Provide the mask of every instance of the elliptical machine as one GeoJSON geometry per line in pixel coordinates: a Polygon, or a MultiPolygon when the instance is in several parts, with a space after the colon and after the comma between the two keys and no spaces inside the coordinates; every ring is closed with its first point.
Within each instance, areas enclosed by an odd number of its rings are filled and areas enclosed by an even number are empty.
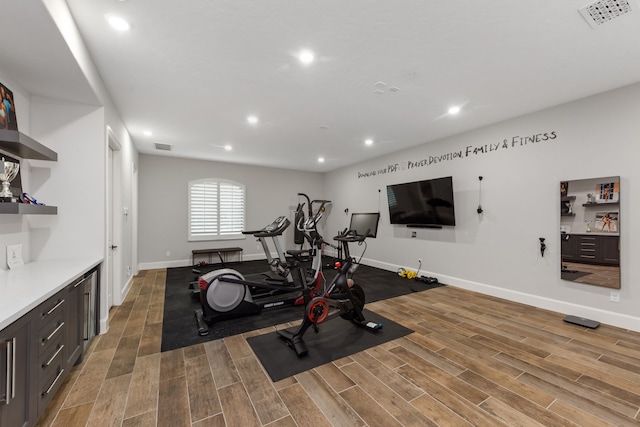
{"type": "MultiPolygon", "coordinates": [[[[264,281],[271,284],[282,285],[283,287],[282,292],[291,291],[291,289],[286,289],[285,285],[292,286],[296,286],[284,252],[279,240],[282,236],[284,232],[290,225],[290,221],[284,216],[279,216],[268,225],[259,230],[251,231],[241,231],[245,235],[253,235],[260,243],[266,255],[270,271],[259,273],[264,281]],[[267,241],[270,237],[276,252],[276,257],[273,257],[267,241]]],[[[201,269],[195,267],[191,270],[195,275],[195,279],[189,283],[189,289],[191,289],[191,297],[200,299],[199,279],[202,275],[201,269]]],[[[251,293],[262,293],[275,294],[279,292],[278,290],[251,288],[251,293]]],[[[224,268],[221,254],[220,258],[224,268]]]]}
{"type": "Polygon", "coordinates": [[[209,334],[209,326],[217,321],[260,313],[262,309],[292,305],[306,305],[314,296],[322,294],[324,289],[324,278],[322,274],[322,237],[317,230],[317,225],[330,201],[324,200],[315,200],[309,203],[309,215],[307,219],[302,218],[298,226],[312,247],[307,250],[289,250],[285,252],[292,257],[293,261],[287,263],[287,269],[297,271],[297,279],[291,284],[278,284],[267,281],[256,281],[248,280],[238,271],[228,268],[218,269],[201,276],[198,281],[200,292],[201,309],[195,310],[199,334],[203,336],[209,334]],[[304,267],[303,256],[312,255],[312,275],[308,277],[304,267]],[[317,211],[313,211],[313,204],[319,204],[317,211]]]}
{"type": "Polygon", "coordinates": [[[383,328],[383,324],[367,321],[363,313],[365,301],[365,294],[362,287],[354,283],[351,277],[359,265],[349,252],[349,243],[363,243],[369,234],[370,230],[362,235],[357,235],[355,230],[345,230],[333,239],[342,245],[344,256],[343,262],[337,262],[338,273],[334,278],[325,294],[311,299],[306,306],[302,323],[295,331],[287,330],[280,330],[276,333],[285,341],[287,345],[295,351],[299,358],[308,354],[308,350],[303,340],[303,336],[311,326],[317,334],[319,333],[318,324],[340,317],[370,331],[377,331],[383,328]]]}

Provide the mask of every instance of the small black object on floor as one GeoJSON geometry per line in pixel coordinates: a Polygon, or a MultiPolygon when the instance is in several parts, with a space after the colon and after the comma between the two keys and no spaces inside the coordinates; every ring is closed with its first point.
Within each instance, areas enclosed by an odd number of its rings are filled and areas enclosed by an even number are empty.
{"type": "Polygon", "coordinates": [[[378,332],[371,332],[355,325],[349,321],[337,318],[319,325],[319,332],[315,333],[311,328],[304,336],[304,340],[309,352],[306,356],[299,358],[293,350],[274,332],[247,338],[248,342],[269,375],[274,382],[364,350],[407,335],[413,331],[382,316],[365,309],[364,314],[367,320],[385,325],[378,332]]]}
{"type": "MultiPolygon", "coordinates": [[[[162,352],[222,338],[246,332],[302,319],[304,306],[290,306],[267,309],[254,316],[248,316],[216,322],[209,329],[209,335],[199,336],[194,310],[201,308],[199,299],[191,297],[190,282],[194,280],[193,267],[167,268],[161,350],[162,352]]],[[[354,281],[364,287],[367,303],[408,294],[412,292],[431,289],[444,285],[440,284],[426,284],[403,278],[395,273],[369,266],[361,265],[355,274],[354,281]]],[[[226,267],[234,269],[246,276],[258,274],[269,269],[265,259],[235,263],[227,263],[226,267]]],[[[211,264],[198,267],[202,275],[215,269],[222,268],[220,264],[211,264]]],[[[334,277],[335,271],[327,268],[324,272],[328,283],[334,277]]],[[[326,256],[327,262],[332,263],[333,259],[326,256]]],[[[251,279],[261,280],[259,275],[251,279]]]]}
{"type": "Polygon", "coordinates": [[[570,315],[568,315],[563,319],[565,322],[575,324],[593,329],[595,329],[599,327],[600,326],[600,322],[576,316],[570,315]]]}

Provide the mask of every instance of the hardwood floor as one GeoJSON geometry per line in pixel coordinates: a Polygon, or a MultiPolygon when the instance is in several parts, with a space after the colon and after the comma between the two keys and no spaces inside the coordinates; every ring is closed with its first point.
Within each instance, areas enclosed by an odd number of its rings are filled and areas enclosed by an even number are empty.
{"type": "Polygon", "coordinates": [[[605,325],[593,330],[562,322],[564,315],[450,287],[444,287],[368,304],[367,308],[416,331],[405,337],[275,383],[270,380],[244,338],[272,330],[259,331],[162,353],[160,347],[165,270],[150,270],[139,273],[124,304],[112,310],[109,332],[95,339],[83,360],[73,371],[40,420],[37,426],[240,426],[468,426],[617,426],[640,425],[640,334],[605,325]]]}

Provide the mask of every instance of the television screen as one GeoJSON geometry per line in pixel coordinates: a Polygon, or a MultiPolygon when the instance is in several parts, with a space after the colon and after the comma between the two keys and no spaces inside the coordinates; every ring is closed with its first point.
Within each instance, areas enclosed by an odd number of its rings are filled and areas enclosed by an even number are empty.
{"type": "Polygon", "coordinates": [[[358,236],[362,236],[369,230],[367,236],[370,237],[375,238],[377,234],[378,225],[380,214],[378,213],[352,213],[349,230],[354,230],[358,236]]]}
{"type": "Polygon", "coordinates": [[[454,200],[453,193],[452,177],[442,177],[444,178],[433,179],[387,186],[387,192],[390,220],[391,224],[400,224],[420,226],[455,226],[454,200]]]}

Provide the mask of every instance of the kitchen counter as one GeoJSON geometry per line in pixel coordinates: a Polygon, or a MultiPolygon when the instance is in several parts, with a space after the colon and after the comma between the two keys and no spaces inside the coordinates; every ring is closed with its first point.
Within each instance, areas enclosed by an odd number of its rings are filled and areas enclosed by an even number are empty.
{"type": "Polygon", "coordinates": [[[615,236],[619,237],[619,233],[599,232],[570,232],[566,234],[575,235],[584,235],[588,236],[589,235],[608,236],[615,236]]]}
{"type": "Polygon", "coordinates": [[[103,257],[93,257],[91,258],[67,259],[51,261],[42,261],[29,263],[17,268],[5,271],[0,271],[0,330],[5,328],[40,304],[102,262],[103,257]]]}

